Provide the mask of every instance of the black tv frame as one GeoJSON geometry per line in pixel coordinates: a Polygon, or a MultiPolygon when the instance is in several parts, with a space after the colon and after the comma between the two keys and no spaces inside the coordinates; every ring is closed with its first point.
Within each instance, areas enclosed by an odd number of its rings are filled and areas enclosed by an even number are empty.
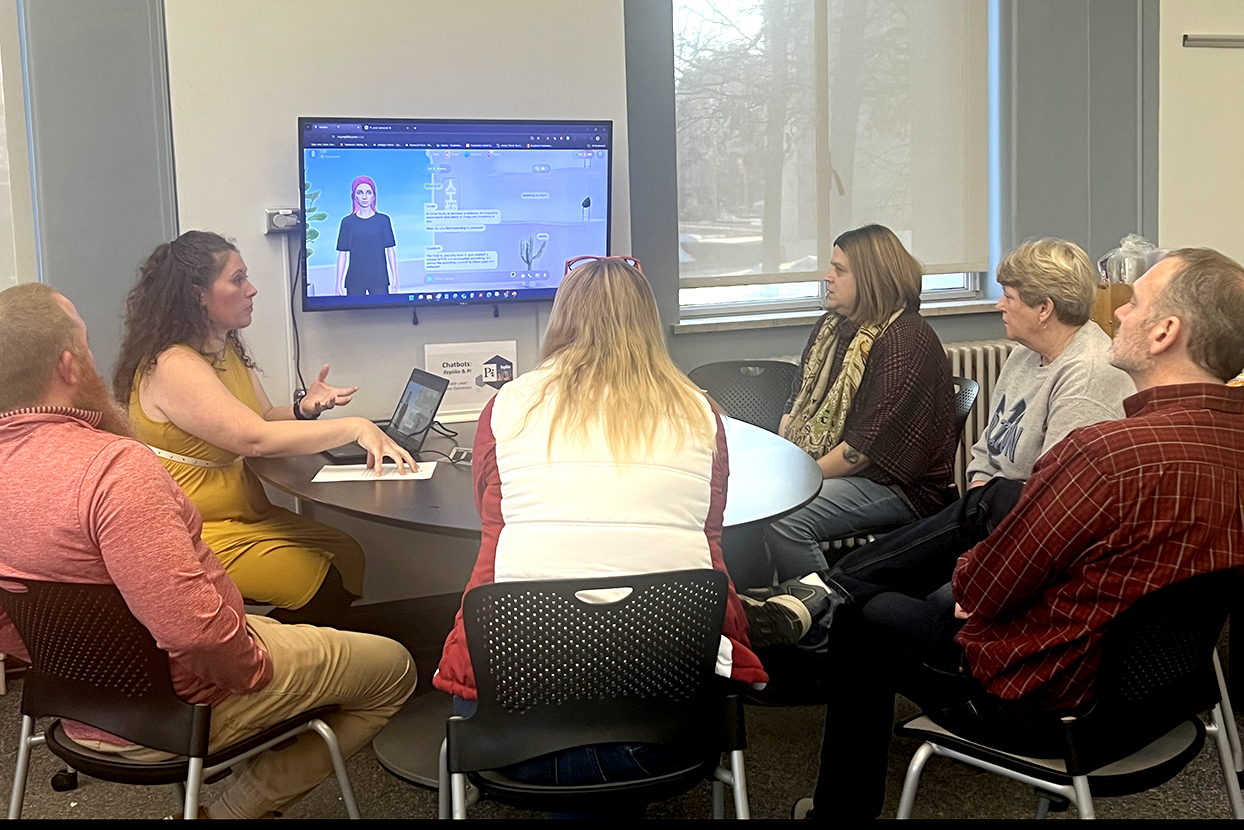
{"type": "MultiPolygon", "coordinates": [[[[605,256],[612,253],[612,177],[615,148],[612,119],[470,119],[367,117],[304,117],[298,117],[298,191],[302,200],[301,244],[299,255],[301,266],[300,292],[303,312],[322,312],[367,309],[414,309],[453,305],[506,305],[528,302],[552,302],[559,286],[536,289],[522,289],[525,293],[515,297],[485,297],[445,300],[411,300],[406,297],[410,292],[368,300],[364,294],[362,301],[328,305],[309,305],[307,259],[306,251],[308,246],[305,195],[306,169],[305,125],[309,123],[410,124],[423,125],[477,127],[498,126],[504,129],[521,126],[542,127],[566,126],[571,127],[598,127],[607,135],[608,162],[606,173],[606,215],[605,256]]],[[[419,293],[456,293],[452,292],[414,292],[419,293]]]]}

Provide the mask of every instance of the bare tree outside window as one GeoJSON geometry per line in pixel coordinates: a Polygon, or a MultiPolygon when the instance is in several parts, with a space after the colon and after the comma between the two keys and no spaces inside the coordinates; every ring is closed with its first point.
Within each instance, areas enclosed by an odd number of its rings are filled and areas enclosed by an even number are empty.
{"type": "MultiPolygon", "coordinates": [[[[675,3],[675,55],[681,275],[687,278],[808,272],[813,281],[818,271],[815,176],[813,9],[811,0],[704,0],[675,3]]],[[[813,282],[737,287],[684,289],[683,302],[711,303],[756,299],[817,299],[821,288],[813,282]]]]}
{"type": "Polygon", "coordinates": [[[814,307],[822,295],[819,280],[836,234],[872,221],[890,226],[929,269],[925,292],[969,289],[970,270],[983,270],[987,254],[987,0],[674,0],[680,256],[683,306],[760,305],[773,308],[814,307]]]}

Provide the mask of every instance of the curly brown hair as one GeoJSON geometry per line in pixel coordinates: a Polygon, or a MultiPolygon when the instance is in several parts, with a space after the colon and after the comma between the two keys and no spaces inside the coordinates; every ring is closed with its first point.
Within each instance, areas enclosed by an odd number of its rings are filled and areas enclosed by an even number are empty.
{"type": "MultiPolygon", "coordinates": [[[[160,354],[172,346],[182,344],[200,347],[209,333],[209,320],[199,292],[209,289],[218,276],[230,251],[237,251],[237,247],[219,234],[201,231],[188,231],[171,242],[160,244],[139,268],[137,283],[128,294],[124,335],[113,378],[113,392],[122,405],[128,407],[134,382],[140,369],[145,372],[152,368],[160,354]]],[[[255,367],[235,329],[226,338],[248,368],[255,367]]]]}

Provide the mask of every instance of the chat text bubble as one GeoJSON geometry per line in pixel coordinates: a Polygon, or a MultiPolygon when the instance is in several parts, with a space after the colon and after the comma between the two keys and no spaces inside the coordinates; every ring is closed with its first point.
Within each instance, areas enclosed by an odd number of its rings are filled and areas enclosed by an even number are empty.
{"type": "Polygon", "coordinates": [[[543,199],[545,200],[549,199],[549,192],[524,192],[519,195],[523,199],[543,199]]]}
{"type": "Polygon", "coordinates": [[[461,232],[481,232],[486,230],[486,226],[481,224],[475,225],[449,224],[437,223],[427,223],[426,230],[438,233],[461,232]]]}
{"type": "Polygon", "coordinates": [[[429,271],[461,271],[495,269],[497,264],[497,251],[474,251],[456,252],[442,252],[428,253],[425,257],[425,269],[429,271]]]}
{"type": "Polygon", "coordinates": [[[478,224],[496,224],[501,222],[501,210],[426,210],[424,216],[425,223],[431,228],[434,223],[463,225],[478,224]]]}

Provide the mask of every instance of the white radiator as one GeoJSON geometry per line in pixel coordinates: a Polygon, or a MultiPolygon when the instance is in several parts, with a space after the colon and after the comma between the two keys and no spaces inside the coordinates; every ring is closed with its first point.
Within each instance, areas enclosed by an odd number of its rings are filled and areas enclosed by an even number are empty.
{"type": "Polygon", "coordinates": [[[966,488],[965,471],[971,448],[987,428],[991,413],[989,405],[997,379],[1002,367],[1015,345],[1014,341],[1001,340],[946,344],[945,349],[953,376],[972,379],[979,384],[980,390],[961,437],[954,468],[955,481],[963,493],[966,488]]]}

